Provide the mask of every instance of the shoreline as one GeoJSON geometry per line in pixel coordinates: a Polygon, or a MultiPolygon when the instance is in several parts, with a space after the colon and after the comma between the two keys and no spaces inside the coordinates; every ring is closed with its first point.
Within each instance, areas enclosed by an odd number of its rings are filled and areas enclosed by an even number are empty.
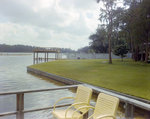
{"type": "Polygon", "coordinates": [[[16,56],[21,55],[33,55],[31,54],[10,54],[6,53],[8,54],[0,54],[0,56],[11,56],[12,55],[13,56],[18,55],[16,56]]]}
{"type": "Polygon", "coordinates": [[[71,79],[60,76],[46,72],[39,70],[33,68],[27,67],[27,72],[31,72],[36,74],[39,75],[52,79],[66,84],[67,85],[74,85],[83,84],[83,82],[76,81],[71,79]]]}

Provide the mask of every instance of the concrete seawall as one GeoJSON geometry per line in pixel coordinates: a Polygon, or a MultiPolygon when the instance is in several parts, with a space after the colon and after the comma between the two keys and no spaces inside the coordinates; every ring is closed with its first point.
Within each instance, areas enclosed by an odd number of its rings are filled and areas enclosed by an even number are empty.
{"type": "Polygon", "coordinates": [[[27,68],[27,72],[31,72],[45,77],[58,81],[64,83],[68,85],[72,85],[83,84],[82,82],[77,81],[67,78],[53,74],[39,70],[28,67],[27,68]]]}

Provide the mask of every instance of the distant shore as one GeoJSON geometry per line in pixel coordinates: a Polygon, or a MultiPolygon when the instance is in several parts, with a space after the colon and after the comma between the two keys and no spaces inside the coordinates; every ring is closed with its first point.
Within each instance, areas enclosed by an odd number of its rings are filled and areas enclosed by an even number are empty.
{"type": "Polygon", "coordinates": [[[13,56],[16,55],[18,56],[19,55],[33,55],[31,54],[16,54],[6,53],[4,54],[0,53],[0,56],[6,56],[10,55],[8,56],[13,55],[13,56]]]}

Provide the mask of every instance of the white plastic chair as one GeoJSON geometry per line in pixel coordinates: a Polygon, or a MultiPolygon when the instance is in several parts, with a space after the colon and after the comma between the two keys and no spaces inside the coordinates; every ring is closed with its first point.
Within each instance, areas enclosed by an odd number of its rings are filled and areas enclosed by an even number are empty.
{"type": "Polygon", "coordinates": [[[84,114],[88,111],[88,107],[86,110],[86,108],[78,110],[79,111],[81,112],[76,112],[74,115],[75,110],[71,109],[73,106],[76,110],[77,109],[83,106],[89,106],[92,94],[92,89],[81,85],[79,85],[76,92],[76,96],[74,97],[66,97],[62,98],[57,101],[56,102],[54,105],[54,108],[52,112],[53,115],[53,119],[54,119],[54,117],[57,117],[59,119],[69,119],[74,118],[72,119],[78,119],[76,118],[82,119],[84,114]],[[70,98],[74,99],[74,103],[65,110],[55,110],[55,107],[57,103],[58,102],[61,100],[66,99],[70,99],[70,98]],[[72,116],[73,114],[73,117],[72,116]]]}

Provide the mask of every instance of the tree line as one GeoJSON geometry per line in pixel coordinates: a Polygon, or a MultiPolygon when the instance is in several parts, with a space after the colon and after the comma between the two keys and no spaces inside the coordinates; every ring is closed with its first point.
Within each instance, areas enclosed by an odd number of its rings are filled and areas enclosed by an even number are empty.
{"type": "Polygon", "coordinates": [[[132,54],[132,59],[134,56],[135,62],[136,60],[137,62],[139,53],[141,54],[141,60],[145,60],[146,64],[148,61],[149,48],[150,36],[150,0],[123,0],[122,4],[124,5],[118,8],[119,0],[97,0],[98,4],[99,2],[103,3],[103,7],[100,8],[101,13],[100,14],[99,21],[100,19],[101,23],[96,30],[96,33],[90,35],[89,38],[91,40],[89,49],[94,52],[109,53],[109,61],[110,65],[112,63],[111,56],[111,52],[119,46],[117,45],[125,45],[129,50],[132,54]]]}
{"type": "MultiPolygon", "coordinates": [[[[40,47],[33,46],[23,45],[17,44],[19,45],[14,45],[0,44],[0,52],[32,52],[32,51],[37,49],[42,49],[40,47]]],[[[76,51],[71,49],[72,48],[59,48],[60,52],[65,53],[73,53],[77,52],[81,53],[79,52],[89,53],[90,52],[89,48],[90,50],[89,46],[84,46],[86,47],[80,48],[76,51]]],[[[43,51],[45,49],[43,48],[42,48],[43,51]]]]}
{"type": "MultiPolygon", "coordinates": [[[[24,45],[14,45],[0,44],[0,52],[31,52],[36,49],[39,48],[41,47],[32,46],[24,45]]],[[[71,53],[76,51],[69,48],[59,48],[60,52],[65,53],[70,52],[68,53],[72,52],[71,53]]]]}

